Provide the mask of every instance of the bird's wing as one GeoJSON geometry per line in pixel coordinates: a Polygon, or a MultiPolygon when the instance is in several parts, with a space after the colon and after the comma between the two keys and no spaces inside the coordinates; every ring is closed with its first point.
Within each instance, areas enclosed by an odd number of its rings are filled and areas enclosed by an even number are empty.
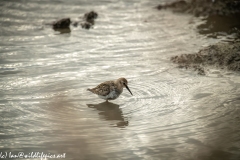
{"type": "Polygon", "coordinates": [[[104,82],[100,84],[96,87],[90,90],[92,91],[92,92],[98,95],[105,96],[106,96],[110,93],[111,89],[111,82],[110,84],[108,80],[107,82],[104,82]]]}

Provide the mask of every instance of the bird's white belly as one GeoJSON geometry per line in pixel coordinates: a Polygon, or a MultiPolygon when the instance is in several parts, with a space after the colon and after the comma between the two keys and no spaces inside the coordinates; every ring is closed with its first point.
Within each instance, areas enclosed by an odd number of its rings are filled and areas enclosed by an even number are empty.
{"type": "Polygon", "coordinates": [[[100,99],[101,98],[105,100],[113,100],[119,97],[120,94],[114,90],[115,91],[111,91],[108,95],[104,96],[98,95],[100,99]]]}

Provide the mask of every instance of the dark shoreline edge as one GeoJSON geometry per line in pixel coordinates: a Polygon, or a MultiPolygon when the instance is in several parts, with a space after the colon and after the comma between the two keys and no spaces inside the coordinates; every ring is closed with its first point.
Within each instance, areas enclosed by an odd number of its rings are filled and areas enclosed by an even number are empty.
{"type": "Polygon", "coordinates": [[[198,26],[199,32],[201,34],[206,34],[210,37],[213,37],[213,35],[217,35],[218,32],[225,32],[227,37],[228,34],[235,35],[235,39],[231,41],[227,42],[220,42],[216,44],[206,47],[202,49],[197,53],[189,54],[184,54],[171,57],[171,62],[178,64],[179,68],[193,69],[198,72],[198,74],[202,75],[206,75],[205,66],[215,66],[222,69],[228,69],[228,70],[240,72],[240,1],[232,0],[191,0],[187,1],[183,0],[179,0],[172,3],[162,5],[158,5],[156,8],[160,10],[165,9],[169,9],[174,12],[187,13],[192,14],[197,17],[204,17],[207,22],[204,26],[198,26]]]}

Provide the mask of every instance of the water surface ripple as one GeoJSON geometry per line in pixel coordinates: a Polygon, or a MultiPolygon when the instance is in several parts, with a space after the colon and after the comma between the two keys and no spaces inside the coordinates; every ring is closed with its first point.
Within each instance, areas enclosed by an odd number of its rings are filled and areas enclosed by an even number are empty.
{"type": "Polygon", "coordinates": [[[175,14],[168,11],[158,11],[153,8],[163,1],[118,1],[114,0],[106,1],[62,1],[16,0],[10,1],[2,0],[0,15],[1,34],[0,51],[0,115],[1,119],[0,128],[0,151],[19,153],[40,152],[58,154],[66,153],[66,159],[92,159],[96,160],[115,159],[144,159],[148,160],[171,159],[178,160],[195,159],[199,160],[214,159],[223,160],[240,158],[239,131],[240,78],[238,74],[209,68],[207,76],[199,76],[195,72],[177,68],[168,61],[171,56],[186,53],[194,53],[204,46],[214,43],[220,40],[209,39],[197,34],[194,28],[201,21],[188,15],[175,14]],[[105,81],[118,78],[123,77],[128,79],[130,88],[134,96],[130,95],[126,89],[117,100],[107,103],[85,90],[105,81]],[[71,27],[71,33],[61,34],[45,24],[61,18],[69,17],[74,21],[79,21],[84,14],[92,10],[97,11],[99,15],[93,29],[85,30],[80,27],[71,27]]]}

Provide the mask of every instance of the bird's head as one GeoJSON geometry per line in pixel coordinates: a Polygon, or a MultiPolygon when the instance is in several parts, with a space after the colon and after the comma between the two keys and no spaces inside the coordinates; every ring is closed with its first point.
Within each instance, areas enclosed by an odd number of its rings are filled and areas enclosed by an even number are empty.
{"type": "Polygon", "coordinates": [[[119,78],[118,81],[119,81],[121,86],[126,88],[131,94],[132,95],[133,95],[128,86],[128,81],[124,78],[119,78]]]}

